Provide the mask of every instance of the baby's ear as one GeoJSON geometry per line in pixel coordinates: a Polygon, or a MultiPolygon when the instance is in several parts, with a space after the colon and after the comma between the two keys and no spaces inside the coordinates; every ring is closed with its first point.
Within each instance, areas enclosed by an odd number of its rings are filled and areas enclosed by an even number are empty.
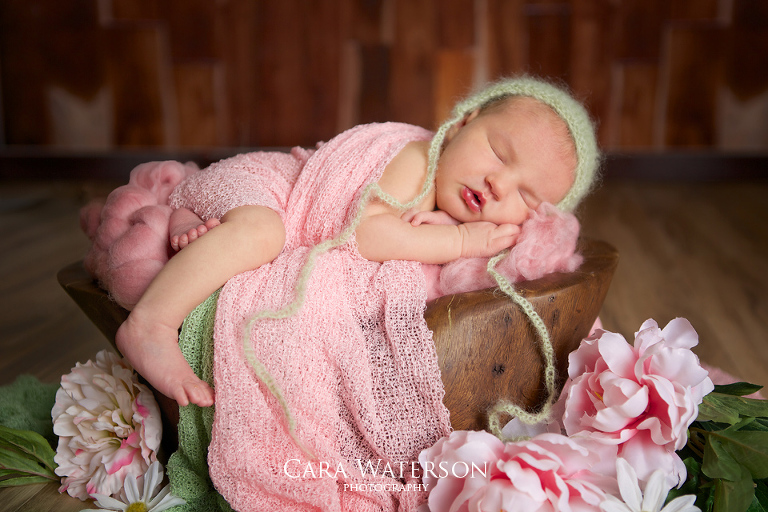
{"type": "Polygon", "coordinates": [[[480,112],[479,108],[465,115],[463,119],[452,126],[448,130],[445,137],[445,142],[449,142],[462,128],[476,118],[480,112]]]}
{"type": "Polygon", "coordinates": [[[476,118],[480,113],[480,108],[477,108],[465,116],[462,125],[466,125],[467,124],[476,118]]]}

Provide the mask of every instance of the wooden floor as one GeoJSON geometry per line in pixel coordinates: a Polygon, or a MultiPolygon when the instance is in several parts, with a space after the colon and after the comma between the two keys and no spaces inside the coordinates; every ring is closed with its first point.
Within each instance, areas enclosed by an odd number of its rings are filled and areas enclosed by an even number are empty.
{"type": "MultiPolygon", "coordinates": [[[[630,338],[645,319],[654,318],[662,325],[678,315],[688,318],[700,334],[699,356],[702,360],[757,384],[768,386],[768,182],[746,183],[687,184],[610,181],[590,197],[582,211],[583,233],[606,240],[618,247],[622,259],[601,315],[606,328],[630,338]]],[[[78,361],[84,362],[109,345],[59,287],[54,276],[59,268],[82,257],[88,243],[78,226],[77,210],[85,201],[112,186],[88,183],[2,184],[0,190],[0,344],[0,385],[12,382],[19,374],[28,373],[54,383],[78,361]]],[[[0,508],[5,511],[76,511],[84,507],[81,501],[57,494],[55,484],[0,490],[0,508]]]]}

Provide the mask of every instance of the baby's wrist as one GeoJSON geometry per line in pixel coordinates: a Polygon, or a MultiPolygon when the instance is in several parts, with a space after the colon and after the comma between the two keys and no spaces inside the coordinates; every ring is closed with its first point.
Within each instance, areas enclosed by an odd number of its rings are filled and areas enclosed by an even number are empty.
{"type": "Polygon", "coordinates": [[[463,223],[455,225],[458,238],[454,246],[458,248],[458,253],[455,259],[464,257],[468,257],[469,252],[471,248],[471,244],[469,239],[470,235],[469,230],[465,224],[463,223]]]}

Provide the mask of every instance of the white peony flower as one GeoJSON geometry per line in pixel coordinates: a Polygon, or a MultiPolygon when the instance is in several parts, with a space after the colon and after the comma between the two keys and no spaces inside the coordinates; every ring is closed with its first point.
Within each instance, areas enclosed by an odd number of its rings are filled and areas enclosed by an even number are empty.
{"type": "Polygon", "coordinates": [[[622,500],[610,495],[599,505],[602,512],[700,512],[699,508],[694,505],[696,495],[684,495],[676,498],[662,508],[669,492],[663,470],[656,470],[650,477],[643,493],[639,486],[637,475],[631,465],[624,458],[618,458],[616,463],[619,488],[622,500]]]}
{"type": "Polygon", "coordinates": [[[85,501],[92,494],[111,495],[120,491],[127,476],[141,476],[155,459],[162,432],[160,413],[152,392],[138,381],[133,369],[113,352],[104,349],[97,354],[95,362],[78,363],[71,373],[63,376],[52,413],[55,434],[60,437],[54,461],[59,465],[54,472],[63,479],[59,490],[85,501]]]}
{"type": "Polygon", "coordinates": [[[134,474],[126,477],[122,501],[106,496],[98,494],[93,495],[99,509],[86,509],[79,512],[91,512],[105,510],[125,512],[160,512],[176,506],[186,504],[185,500],[171,495],[169,486],[164,487],[159,493],[155,494],[156,489],[163,481],[163,471],[159,462],[155,460],[143,476],[143,492],[139,494],[139,484],[134,474]]]}

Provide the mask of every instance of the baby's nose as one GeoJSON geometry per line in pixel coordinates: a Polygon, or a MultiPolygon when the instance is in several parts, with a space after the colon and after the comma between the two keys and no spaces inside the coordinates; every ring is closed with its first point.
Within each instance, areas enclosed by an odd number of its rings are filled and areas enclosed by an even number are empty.
{"type": "Polygon", "coordinates": [[[486,181],[490,189],[492,194],[497,201],[507,196],[514,187],[514,181],[503,173],[495,173],[487,175],[486,181]]]}

